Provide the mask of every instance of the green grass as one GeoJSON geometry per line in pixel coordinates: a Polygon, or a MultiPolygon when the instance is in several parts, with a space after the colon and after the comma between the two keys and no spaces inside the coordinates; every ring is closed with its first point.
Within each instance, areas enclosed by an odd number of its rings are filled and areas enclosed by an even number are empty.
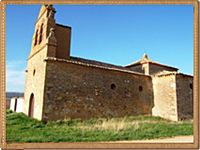
{"type": "Polygon", "coordinates": [[[83,121],[79,119],[71,119],[55,121],[50,121],[47,123],[42,122],[28,117],[22,113],[16,113],[7,110],[6,115],[6,139],[7,143],[20,142],[80,142],[105,141],[128,140],[134,140],[151,139],[164,137],[168,137],[180,135],[193,135],[193,125],[192,121],[186,121],[176,122],[165,120],[159,117],[137,116],[128,116],[121,118],[112,118],[108,119],[104,118],[85,120],[83,121]]]}

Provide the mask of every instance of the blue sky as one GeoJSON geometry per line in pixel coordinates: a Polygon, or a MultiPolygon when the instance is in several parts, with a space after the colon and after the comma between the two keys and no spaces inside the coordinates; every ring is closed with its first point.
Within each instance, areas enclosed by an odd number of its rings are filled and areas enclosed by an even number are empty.
{"type": "MultiPolygon", "coordinates": [[[[72,27],[71,56],[75,56],[85,58],[101,61],[118,65],[127,65],[141,58],[144,52],[153,60],[165,64],[180,68],[180,73],[193,74],[193,5],[54,5],[56,11],[56,22],[60,24],[67,25],[72,27]]],[[[12,91],[23,92],[24,90],[26,60],[31,49],[31,45],[34,27],[41,5],[7,5],[6,12],[6,91],[12,91]]]]}

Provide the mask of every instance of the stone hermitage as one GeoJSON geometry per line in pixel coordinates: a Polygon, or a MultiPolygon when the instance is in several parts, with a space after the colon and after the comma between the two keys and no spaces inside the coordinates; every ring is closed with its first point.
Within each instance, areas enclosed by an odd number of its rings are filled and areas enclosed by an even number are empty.
{"type": "Polygon", "coordinates": [[[56,120],[68,118],[78,118],[85,119],[103,117],[119,117],[131,115],[141,115],[158,116],[175,121],[193,118],[193,76],[180,73],[177,68],[161,64],[150,59],[146,54],[138,61],[126,66],[118,66],[102,62],[75,57],[70,56],[71,27],[58,24],[55,21],[55,15],[56,11],[52,5],[43,5],[40,10],[35,26],[35,30],[32,40],[32,47],[27,62],[25,86],[23,112],[29,116],[37,119],[46,121],[51,120],[56,120]]]}

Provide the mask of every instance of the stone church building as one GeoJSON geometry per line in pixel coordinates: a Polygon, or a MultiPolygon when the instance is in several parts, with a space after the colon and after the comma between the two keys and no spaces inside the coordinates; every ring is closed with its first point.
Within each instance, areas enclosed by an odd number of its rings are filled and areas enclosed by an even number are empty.
{"type": "Polygon", "coordinates": [[[183,119],[191,119],[193,116],[193,77],[179,72],[177,68],[169,66],[150,60],[146,54],[138,61],[126,66],[118,66],[102,62],[75,57],[70,56],[71,27],[56,23],[54,18],[55,10],[52,5],[43,5],[39,13],[38,18],[35,24],[35,29],[32,41],[32,48],[27,62],[25,88],[23,112],[29,116],[41,120],[55,120],[69,118],[77,118],[86,119],[94,117],[116,117],[132,115],[150,115],[157,116],[176,121],[183,119]]]}

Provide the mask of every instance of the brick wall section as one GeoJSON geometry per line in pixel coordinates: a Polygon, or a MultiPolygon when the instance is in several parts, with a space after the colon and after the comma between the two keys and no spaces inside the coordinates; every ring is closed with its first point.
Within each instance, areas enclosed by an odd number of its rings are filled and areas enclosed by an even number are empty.
{"type": "Polygon", "coordinates": [[[176,75],[172,74],[173,75],[156,76],[152,77],[154,94],[154,106],[152,111],[152,115],[155,116],[159,116],[163,118],[172,120],[177,121],[178,117],[177,115],[176,94],[176,75]]]}
{"type": "Polygon", "coordinates": [[[193,117],[193,85],[193,78],[194,77],[185,75],[179,74],[176,75],[177,94],[177,102],[178,116],[179,120],[186,119],[192,119],[193,117]]]}
{"type": "Polygon", "coordinates": [[[43,118],[49,120],[54,120],[68,118],[79,118],[86,119],[94,117],[105,117],[133,115],[140,115],[144,114],[149,115],[151,114],[153,97],[152,84],[151,78],[148,76],[134,74],[110,70],[84,66],[65,62],[54,61],[52,60],[47,60],[47,71],[45,92],[44,103],[44,114],[43,118]],[[142,86],[142,91],[139,91],[139,86],[142,86]],[[112,84],[116,85],[111,88],[111,87],[112,84]]]}

